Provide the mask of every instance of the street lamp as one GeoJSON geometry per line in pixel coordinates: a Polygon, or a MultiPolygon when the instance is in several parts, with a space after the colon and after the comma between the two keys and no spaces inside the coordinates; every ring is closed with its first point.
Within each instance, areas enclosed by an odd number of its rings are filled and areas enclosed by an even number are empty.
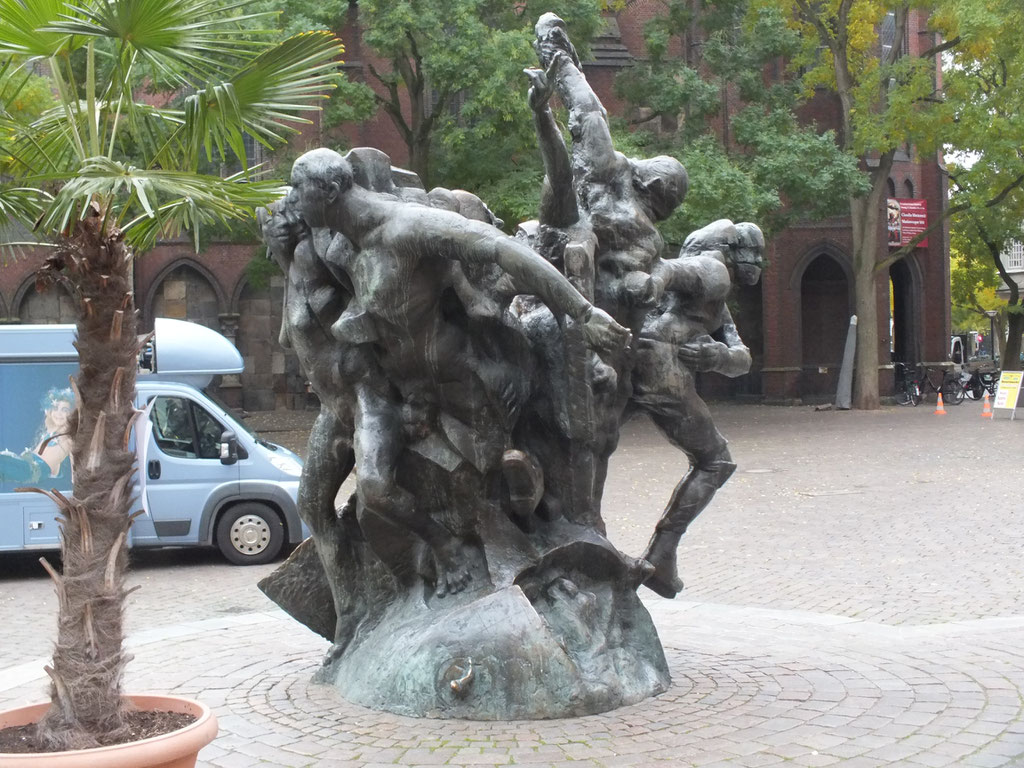
{"type": "Polygon", "coordinates": [[[983,313],[988,316],[990,323],[990,339],[991,357],[994,364],[996,361],[996,342],[994,330],[994,319],[997,314],[997,310],[987,310],[983,313]]]}

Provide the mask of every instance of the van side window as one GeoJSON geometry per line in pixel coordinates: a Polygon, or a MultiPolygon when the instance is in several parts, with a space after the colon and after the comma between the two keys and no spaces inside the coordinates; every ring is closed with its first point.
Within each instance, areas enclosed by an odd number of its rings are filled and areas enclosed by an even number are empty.
{"type": "Polygon", "coordinates": [[[220,438],[225,429],[215,418],[199,405],[193,402],[192,406],[197,430],[198,444],[198,458],[220,459],[220,438]]]}
{"type": "Polygon", "coordinates": [[[153,434],[158,447],[169,456],[184,458],[203,458],[214,459],[219,458],[219,447],[220,437],[224,429],[217,420],[204,409],[186,398],[166,396],[159,396],[153,406],[150,417],[153,424],[153,434]]]}

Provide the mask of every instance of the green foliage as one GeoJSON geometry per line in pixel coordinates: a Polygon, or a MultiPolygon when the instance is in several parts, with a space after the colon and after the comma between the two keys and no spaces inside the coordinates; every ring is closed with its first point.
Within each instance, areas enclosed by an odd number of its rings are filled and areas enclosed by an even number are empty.
{"type": "MultiPolygon", "coordinates": [[[[526,84],[521,69],[537,64],[531,45],[533,24],[542,13],[550,10],[565,18],[582,56],[587,54],[587,42],[600,27],[600,3],[596,0],[562,0],[542,3],[509,3],[504,0],[420,0],[416,3],[387,0],[364,0],[359,5],[359,20],[363,33],[363,43],[390,64],[372,72],[376,103],[391,119],[408,147],[411,167],[421,175],[428,186],[434,185],[433,168],[459,163],[451,157],[487,155],[496,141],[513,148],[512,156],[535,145],[525,98],[526,84]]],[[[451,180],[439,173],[440,182],[451,186],[451,180]]]]}
{"type": "Polygon", "coordinates": [[[279,31],[278,36],[282,39],[310,31],[332,31],[338,29],[340,12],[338,4],[322,2],[318,0],[288,0],[284,4],[277,0],[256,0],[250,5],[251,11],[274,15],[273,26],[279,31]]]}
{"type": "MultiPolygon", "coordinates": [[[[280,195],[280,184],[247,178],[243,137],[248,134],[268,146],[282,143],[334,82],[340,45],[329,33],[309,33],[277,43],[259,41],[250,24],[258,17],[238,11],[243,5],[217,0],[122,0],[86,2],[72,10],[60,0],[0,0],[0,54],[7,56],[0,78],[0,203],[6,212],[30,223],[41,211],[40,232],[58,237],[93,204],[98,205],[108,224],[120,226],[131,245],[149,248],[157,238],[189,229],[197,236],[201,228],[251,217],[254,208],[280,195]],[[9,88],[38,57],[46,60],[46,89],[56,101],[50,109],[26,109],[19,105],[27,87],[9,88]],[[215,157],[239,159],[244,171],[226,179],[199,171],[215,157]],[[159,83],[173,83],[172,91],[159,91],[159,83]]],[[[38,91],[40,85],[31,78],[26,83],[38,91]]]]}
{"type": "Polygon", "coordinates": [[[1000,281],[994,264],[988,259],[959,254],[955,249],[951,249],[951,267],[950,272],[952,312],[952,327],[957,332],[965,332],[987,325],[987,319],[983,314],[985,310],[1005,308],[1005,302],[996,298],[995,291],[1000,281]]]}
{"type": "Polygon", "coordinates": [[[276,262],[267,255],[265,247],[260,247],[245,267],[245,276],[251,287],[256,290],[263,290],[269,287],[272,277],[283,274],[276,262]]]}
{"type": "Polygon", "coordinates": [[[19,121],[29,121],[37,118],[55,103],[47,79],[23,70],[19,70],[6,77],[0,74],[0,101],[12,119],[19,121]]]}
{"type": "Polygon", "coordinates": [[[691,2],[672,0],[666,4],[666,12],[650,21],[644,29],[648,58],[617,76],[615,92],[631,106],[632,123],[661,125],[657,131],[639,131],[631,137],[620,132],[616,144],[628,154],[670,154],[685,162],[690,178],[690,190],[683,208],[661,227],[667,240],[677,242],[689,231],[720,217],[756,221],[768,233],[782,229],[794,218],[819,218],[839,213],[849,196],[863,191],[866,184],[855,157],[838,149],[833,134],[800,124],[795,113],[805,86],[795,74],[767,82],[763,73],[800,50],[801,42],[796,31],[790,28],[781,9],[769,6],[752,7],[748,0],[724,0],[704,8],[695,16],[691,2]],[[732,114],[722,114],[725,93],[737,95],[745,106],[732,114]],[[731,136],[728,145],[722,141],[721,121],[726,121],[731,136]]]}

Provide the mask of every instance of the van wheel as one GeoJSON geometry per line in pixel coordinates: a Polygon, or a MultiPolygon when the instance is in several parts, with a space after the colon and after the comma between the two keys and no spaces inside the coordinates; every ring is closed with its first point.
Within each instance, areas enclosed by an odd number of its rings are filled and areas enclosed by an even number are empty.
{"type": "Polygon", "coordinates": [[[227,560],[237,565],[255,565],[269,563],[277,557],[283,547],[285,536],[284,527],[280,517],[269,507],[261,503],[247,502],[232,507],[221,516],[216,529],[216,542],[220,550],[227,560]]]}

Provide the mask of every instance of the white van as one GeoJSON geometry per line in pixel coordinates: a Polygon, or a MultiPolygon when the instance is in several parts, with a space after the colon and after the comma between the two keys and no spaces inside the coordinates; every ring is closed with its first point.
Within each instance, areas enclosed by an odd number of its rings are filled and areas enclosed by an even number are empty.
{"type": "MultiPolygon", "coordinates": [[[[238,350],[221,334],[191,322],[157,318],[154,339],[141,356],[135,404],[149,416],[137,423],[135,439],[139,465],[135,493],[143,512],[133,523],[129,536],[130,546],[217,546],[228,560],[240,565],[270,562],[287,543],[299,543],[306,533],[295,508],[302,462],[293,452],[259,438],[208,392],[202,391],[216,374],[241,373],[244,364],[238,350]]],[[[16,487],[33,486],[70,493],[72,468],[60,427],[75,406],[68,378],[78,370],[74,325],[15,325],[0,327],[0,552],[58,548],[57,507],[42,494],[15,492],[16,487]]]]}

